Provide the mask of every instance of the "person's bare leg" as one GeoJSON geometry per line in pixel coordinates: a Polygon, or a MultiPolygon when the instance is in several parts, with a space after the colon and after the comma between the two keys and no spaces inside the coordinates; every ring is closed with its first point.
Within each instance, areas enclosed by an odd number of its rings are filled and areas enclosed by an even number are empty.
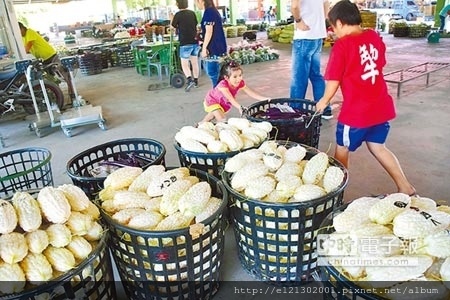
{"type": "Polygon", "coordinates": [[[335,153],[334,158],[340,162],[344,167],[348,169],[349,159],[349,152],[348,147],[337,145],[336,145],[335,149],[335,153]]]}
{"type": "Polygon", "coordinates": [[[198,79],[199,75],[199,68],[198,57],[196,56],[190,56],[190,62],[192,69],[192,76],[194,79],[198,79]]]}
{"type": "Polygon", "coordinates": [[[226,117],[223,111],[219,109],[217,109],[212,112],[214,114],[214,118],[215,118],[217,122],[224,122],[226,121],[226,117]]]}
{"type": "Polygon", "coordinates": [[[208,122],[212,121],[214,119],[214,115],[213,112],[210,112],[206,114],[206,116],[198,123],[208,122]]]}
{"type": "Polygon", "coordinates": [[[182,57],[181,61],[181,65],[183,72],[186,77],[187,78],[192,77],[191,71],[189,63],[189,59],[183,59],[182,57]]]}
{"type": "Polygon", "coordinates": [[[409,182],[406,177],[396,156],[383,144],[367,142],[367,147],[371,153],[389,174],[397,186],[398,192],[407,194],[408,195],[412,195],[416,193],[415,189],[409,182]]]}

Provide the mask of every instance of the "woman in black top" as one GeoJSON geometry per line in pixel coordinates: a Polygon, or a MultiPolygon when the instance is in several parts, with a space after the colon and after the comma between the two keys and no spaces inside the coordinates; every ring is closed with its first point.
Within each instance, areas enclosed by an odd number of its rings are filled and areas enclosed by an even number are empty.
{"type": "Polygon", "coordinates": [[[179,37],[181,66],[184,73],[187,78],[187,85],[185,89],[188,92],[192,86],[198,87],[199,66],[198,61],[198,56],[200,48],[196,39],[197,33],[197,19],[195,13],[191,10],[187,9],[188,5],[188,0],[176,0],[176,3],[179,10],[173,17],[171,24],[177,31],[179,37]]]}

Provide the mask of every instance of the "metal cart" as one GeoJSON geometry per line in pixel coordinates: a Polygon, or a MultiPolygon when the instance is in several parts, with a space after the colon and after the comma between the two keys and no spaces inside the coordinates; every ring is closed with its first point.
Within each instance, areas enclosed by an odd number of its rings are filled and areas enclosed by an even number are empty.
{"type": "Polygon", "coordinates": [[[171,86],[175,88],[180,88],[185,85],[186,79],[181,69],[181,63],[178,62],[179,53],[177,53],[175,45],[173,38],[173,34],[174,33],[170,32],[170,38],[169,47],[170,51],[169,56],[170,56],[169,63],[169,70],[168,83],[164,83],[150,84],[147,90],[156,90],[164,88],[168,86],[171,86]]]}
{"type": "Polygon", "coordinates": [[[102,110],[100,106],[95,107],[91,105],[82,105],[81,98],[76,91],[76,87],[73,83],[73,71],[77,61],[76,57],[72,56],[61,59],[61,63],[68,69],[72,80],[72,85],[76,96],[75,107],[68,109],[62,114],[57,107],[53,107],[51,106],[41,73],[33,64],[31,60],[16,61],[15,64],[17,70],[25,72],[36,113],[36,118],[29,125],[30,130],[34,130],[38,137],[43,137],[43,130],[60,126],[66,136],[71,138],[72,134],[71,130],[75,127],[93,124],[97,124],[102,130],[106,130],[105,122],[106,122],[102,115],[102,110]],[[31,83],[33,78],[38,79],[42,90],[47,108],[47,111],[43,112],[39,112],[34,92],[31,83]]]}

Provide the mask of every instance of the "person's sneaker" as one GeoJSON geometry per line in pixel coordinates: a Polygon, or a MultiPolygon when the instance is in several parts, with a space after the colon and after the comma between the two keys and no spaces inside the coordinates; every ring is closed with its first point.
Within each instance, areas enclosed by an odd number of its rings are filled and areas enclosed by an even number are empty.
{"type": "Polygon", "coordinates": [[[332,112],[330,111],[325,111],[324,113],[323,111],[321,118],[322,116],[322,119],[328,120],[333,118],[332,112]]]}
{"type": "Polygon", "coordinates": [[[185,88],[185,92],[189,92],[190,90],[195,84],[193,80],[188,80],[187,84],[185,88]]]}
{"type": "Polygon", "coordinates": [[[198,88],[199,84],[198,86],[198,79],[194,79],[194,87],[197,88],[198,88]]]}

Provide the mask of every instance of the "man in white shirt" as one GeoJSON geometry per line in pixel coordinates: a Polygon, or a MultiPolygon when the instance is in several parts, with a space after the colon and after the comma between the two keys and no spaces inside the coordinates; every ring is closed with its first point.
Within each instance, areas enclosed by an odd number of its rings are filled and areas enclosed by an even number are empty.
{"type": "MultiPolygon", "coordinates": [[[[295,28],[292,47],[292,75],[290,87],[290,98],[305,99],[309,79],[312,85],[314,102],[320,100],[324,94],[325,86],[325,82],[320,70],[320,62],[323,39],[327,37],[326,26],[326,19],[329,8],[329,0],[291,0],[291,12],[295,22],[295,28]]],[[[332,119],[331,107],[327,107],[322,114],[322,118],[327,119],[332,119]]]]}

